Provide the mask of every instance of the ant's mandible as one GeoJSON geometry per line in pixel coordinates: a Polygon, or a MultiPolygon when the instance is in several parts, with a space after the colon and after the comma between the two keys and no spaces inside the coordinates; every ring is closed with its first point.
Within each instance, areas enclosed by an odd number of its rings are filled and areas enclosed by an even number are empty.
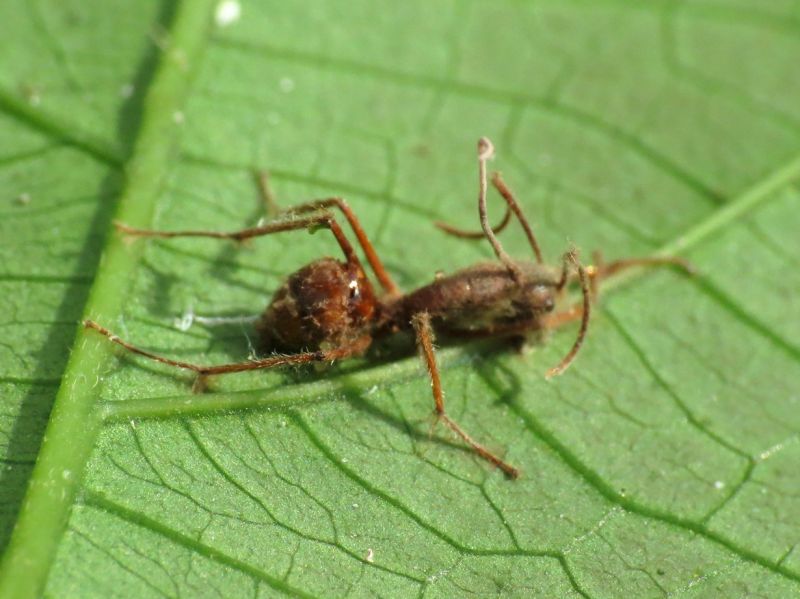
{"type": "Polygon", "coordinates": [[[478,442],[447,414],[434,345],[434,331],[455,339],[490,337],[518,338],[580,320],[580,328],[571,349],[558,364],[547,372],[548,377],[560,374],[572,363],[585,338],[598,281],[632,266],[671,264],[692,272],[685,260],[672,257],[632,258],[582,267],[574,250],[567,251],[559,267],[544,264],[541,252],[532,230],[514,196],[498,173],[493,174],[490,181],[508,205],[504,219],[494,228],[489,224],[486,207],[487,181],[486,165],[495,150],[487,137],[478,141],[479,188],[478,205],[482,233],[465,232],[442,223],[436,223],[440,229],[459,238],[487,238],[499,261],[479,263],[446,276],[437,276],[433,282],[404,295],[389,275],[351,208],[342,198],[329,198],[308,202],[283,211],[276,221],[233,232],[143,230],[116,223],[117,229],[127,235],[139,237],[206,237],[239,241],[285,231],[322,228],[330,229],[344,254],[344,262],[330,257],[319,258],[290,275],[277,291],[255,325],[263,348],[279,354],[243,362],[206,366],[163,357],[134,346],[90,319],[83,323],[129,351],[162,363],[196,372],[201,389],[209,376],[245,371],[336,360],[363,355],[375,340],[402,331],[413,331],[431,380],[437,421],[441,421],[481,457],[500,468],[509,478],[518,478],[519,470],[478,442]],[[511,259],[495,236],[508,224],[512,214],[518,219],[536,258],[534,262],[511,259]],[[354,249],[332,212],[334,208],[342,211],[383,291],[377,294],[354,249]],[[561,312],[553,310],[570,283],[578,283],[583,301],[561,312]]]}

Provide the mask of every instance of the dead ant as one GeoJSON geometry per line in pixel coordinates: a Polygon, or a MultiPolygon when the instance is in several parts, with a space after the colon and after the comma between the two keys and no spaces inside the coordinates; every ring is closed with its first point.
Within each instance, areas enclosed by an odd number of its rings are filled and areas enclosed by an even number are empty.
{"type": "Polygon", "coordinates": [[[413,332],[431,380],[437,422],[441,421],[480,456],[501,469],[509,478],[518,478],[519,470],[476,441],[447,414],[434,345],[434,329],[452,339],[499,337],[517,339],[580,319],[580,328],[571,349],[558,364],[547,372],[548,377],[561,374],[573,361],[585,338],[598,281],[631,266],[673,264],[692,272],[687,262],[679,258],[665,257],[625,259],[583,267],[575,250],[567,251],[559,268],[544,264],[538,243],[514,196],[498,173],[492,174],[491,182],[507,204],[505,216],[495,228],[489,225],[486,207],[487,182],[486,163],[494,155],[491,141],[482,137],[478,144],[479,187],[478,204],[482,233],[465,232],[440,222],[435,224],[445,232],[463,238],[487,238],[499,261],[480,263],[448,275],[440,275],[431,283],[404,295],[389,275],[349,205],[342,199],[335,197],[308,202],[283,211],[279,220],[233,232],[143,230],[116,223],[117,229],[127,235],[139,237],[207,237],[240,241],[284,231],[323,228],[330,229],[344,254],[344,262],[330,257],[319,258],[290,275],[277,291],[255,325],[263,347],[280,354],[244,362],[205,366],[163,357],[134,346],[93,321],[84,321],[85,327],[95,329],[127,350],[155,361],[195,372],[202,387],[208,376],[284,366],[333,361],[363,355],[375,340],[402,331],[413,332]],[[495,236],[508,224],[513,212],[521,225],[536,258],[536,262],[512,260],[495,236]],[[342,211],[384,293],[377,295],[361,262],[332,212],[332,207],[342,211]],[[569,284],[576,282],[580,285],[583,301],[559,313],[553,310],[569,284]]]}

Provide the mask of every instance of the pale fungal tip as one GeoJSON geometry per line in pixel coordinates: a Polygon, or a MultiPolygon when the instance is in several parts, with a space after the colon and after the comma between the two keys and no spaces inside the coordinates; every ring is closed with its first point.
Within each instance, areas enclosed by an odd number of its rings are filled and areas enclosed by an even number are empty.
{"type": "Polygon", "coordinates": [[[494,147],[491,141],[486,137],[481,137],[478,142],[478,152],[480,160],[488,160],[492,158],[494,154],[494,147]]]}

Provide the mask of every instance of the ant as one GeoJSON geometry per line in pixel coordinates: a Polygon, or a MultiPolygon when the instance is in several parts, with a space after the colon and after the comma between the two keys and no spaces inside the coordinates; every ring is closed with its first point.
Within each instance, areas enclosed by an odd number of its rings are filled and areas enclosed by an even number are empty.
{"type": "MultiPolygon", "coordinates": [[[[660,257],[625,259],[583,267],[574,248],[564,254],[560,268],[544,264],[542,254],[532,230],[514,195],[497,172],[490,180],[507,205],[504,219],[495,227],[490,226],[486,210],[487,182],[486,164],[495,151],[487,137],[478,141],[479,190],[478,207],[482,232],[466,232],[443,223],[435,223],[444,232],[462,238],[487,238],[499,260],[475,264],[449,275],[437,275],[434,281],[404,295],[386,270],[353,211],[343,199],[336,197],[312,201],[284,210],[277,220],[233,232],[144,230],[116,223],[117,230],[132,237],[205,237],[240,241],[285,231],[329,229],[342,249],[344,262],[331,257],[319,258],[290,275],[276,292],[255,324],[262,346],[274,353],[270,356],[237,363],[207,366],[162,357],[132,345],[90,319],[83,323],[129,351],[161,363],[197,373],[196,388],[203,388],[209,376],[293,365],[327,362],[364,355],[374,340],[404,331],[413,332],[431,381],[437,423],[442,422],[479,456],[502,470],[510,479],[518,478],[520,471],[478,442],[447,414],[434,345],[434,330],[451,339],[499,337],[515,340],[580,320],[580,327],[573,345],[561,361],[547,372],[548,378],[563,373],[574,360],[584,340],[599,280],[634,266],[673,264],[691,273],[691,266],[682,258],[660,257]],[[535,257],[535,262],[511,259],[496,236],[508,223],[512,214],[519,220],[535,257]],[[361,261],[330,209],[339,209],[349,224],[383,293],[377,294],[361,261]],[[571,282],[579,285],[583,301],[557,313],[555,306],[571,282]]],[[[262,176],[261,192],[269,201],[262,176]]]]}

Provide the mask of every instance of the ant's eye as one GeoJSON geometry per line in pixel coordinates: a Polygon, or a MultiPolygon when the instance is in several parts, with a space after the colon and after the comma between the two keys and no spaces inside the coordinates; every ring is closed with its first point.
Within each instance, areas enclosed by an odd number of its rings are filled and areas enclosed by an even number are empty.
{"type": "Polygon", "coordinates": [[[555,302],[551,288],[543,285],[536,285],[531,288],[530,295],[530,301],[535,310],[548,312],[553,310],[555,306],[555,302]]]}

